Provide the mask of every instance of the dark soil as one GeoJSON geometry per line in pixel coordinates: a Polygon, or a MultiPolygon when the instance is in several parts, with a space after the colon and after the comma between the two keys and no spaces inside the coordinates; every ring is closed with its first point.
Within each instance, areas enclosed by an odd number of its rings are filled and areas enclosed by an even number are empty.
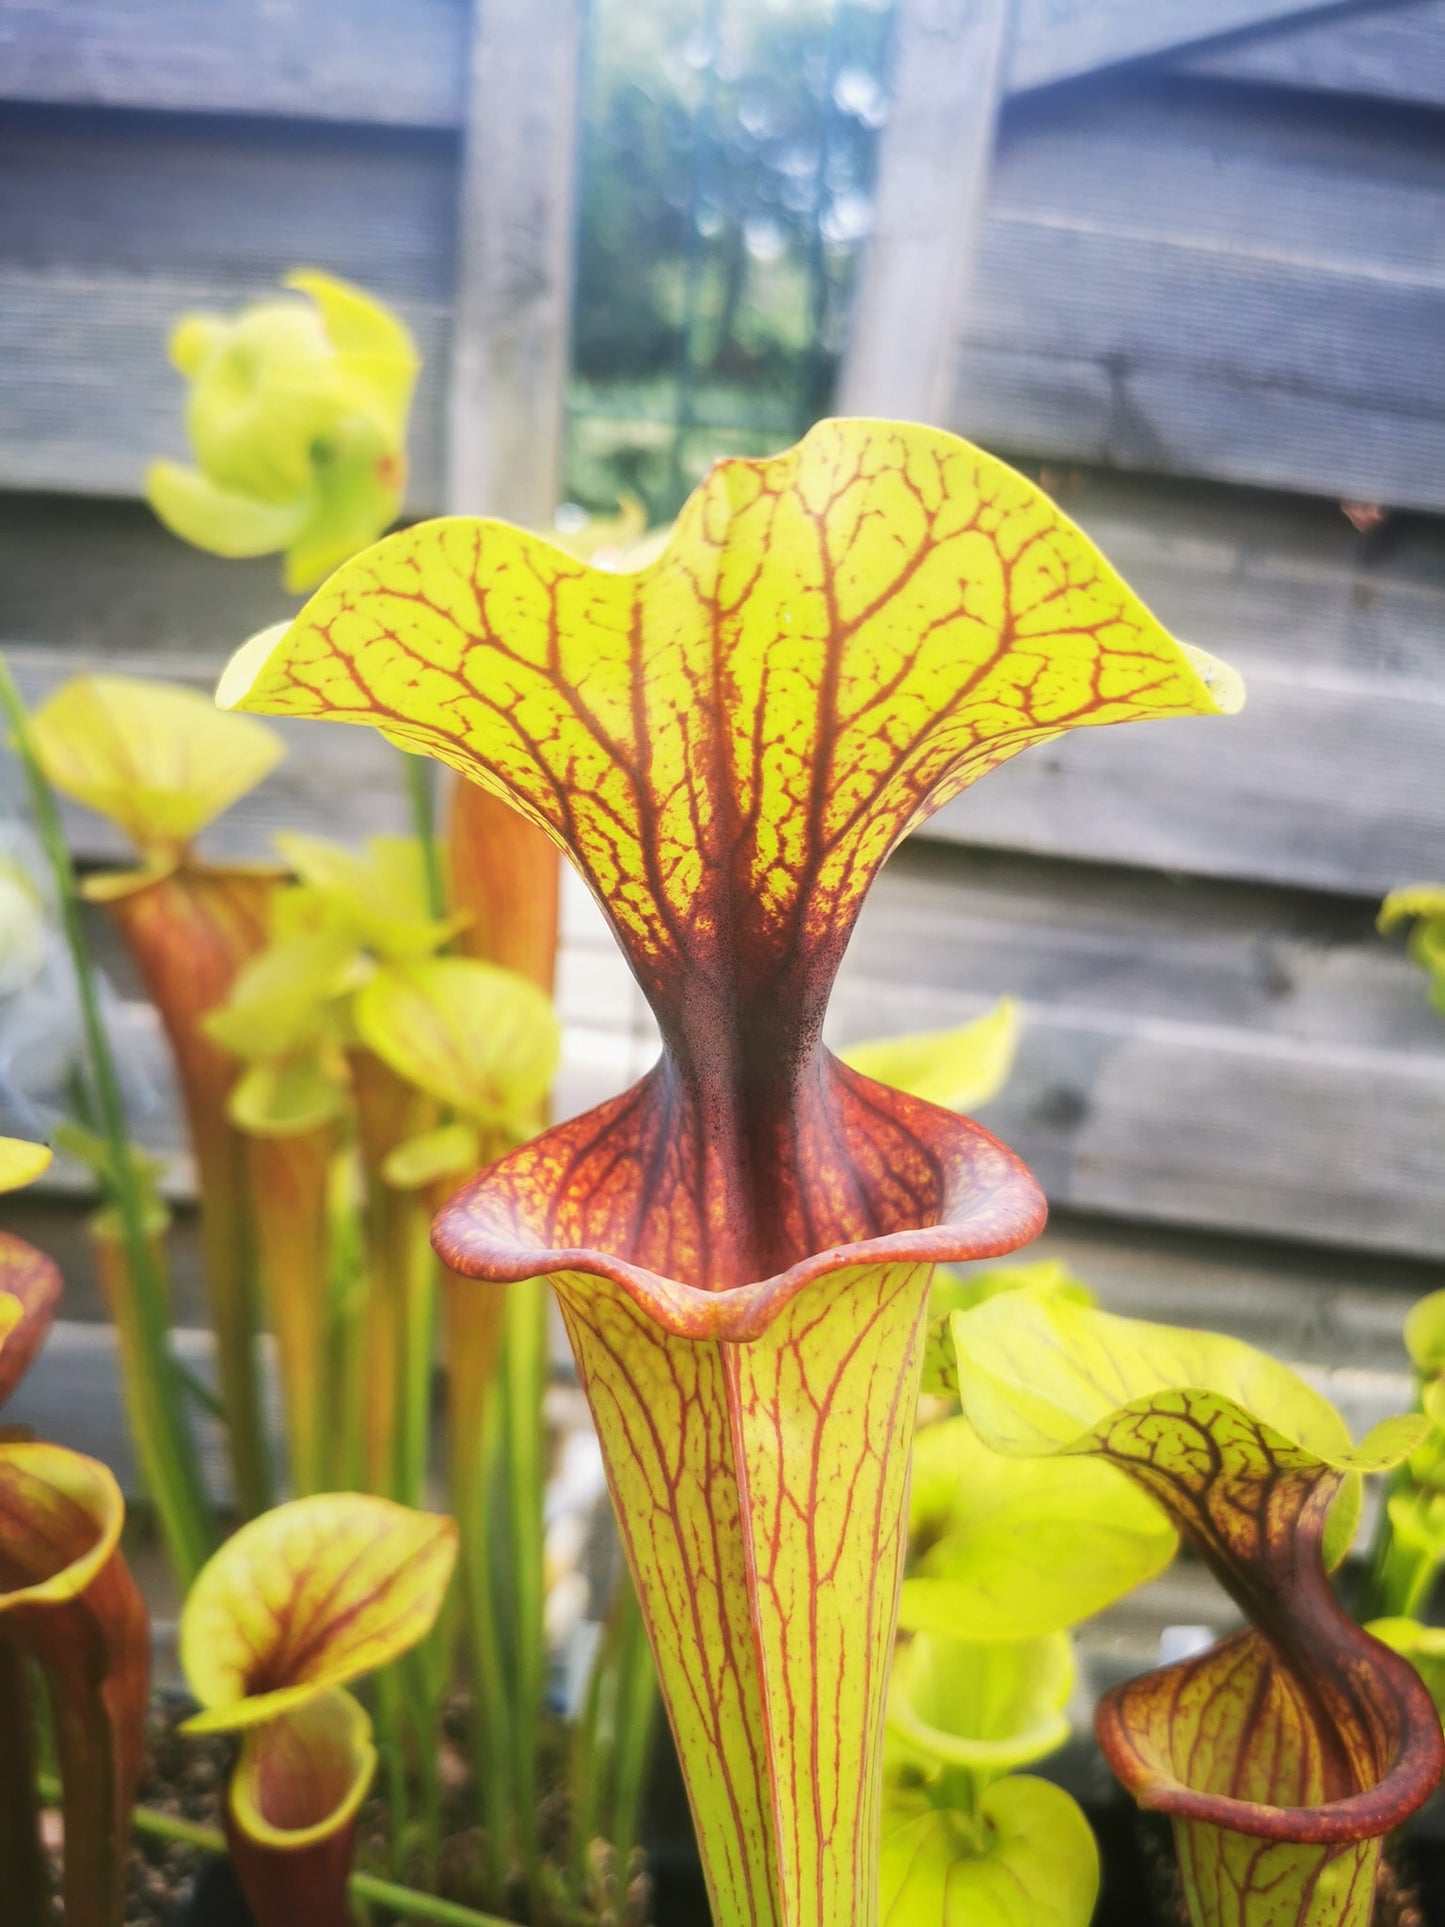
{"type": "MultiPolygon", "coordinates": [[[[252,1927],[251,1917],[233,1882],[228,1862],[199,1849],[137,1831],[130,1852],[125,1927],[252,1927]]],[[[219,1829],[234,1743],[224,1738],[203,1740],[181,1737],[176,1730],[191,1704],[174,1697],[153,1702],[147,1730],[147,1768],[139,1791],[139,1804],[219,1829]]],[[[457,1702],[446,1713],[441,1761],[444,1836],[437,1890],[449,1898],[483,1909],[490,1903],[479,1887],[482,1840],[472,1821],[476,1808],[473,1778],[464,1753],[465,1704],[457,1702]]],[[[653,1917],[647,1878],[639,1867],[620,1871],[603,1848],[592,1861],[588,1898],[597,1927],[644,1927],[653,1917]]],[[[385,1801],[374,1796],[361,1811],[356,1862],[406,1882],[407,1869],[391,1869],[385,1801]]],[[[564,1795],[545,1793],[539,1815],[544,1852],[559,1855],[565,1850],[568,1815],[564,1795]]],[[[544,1780],[559,1781],[563,1750],[550,1732],[543,1743],[544,1780]]],[[[695,1927],[707,1916],[694,1910],[672,1917],[695,1927]]],[[[57,1927],[64,1920],[57,1900],[53,1909],[57,1927]]],[[[410,1877],[424,1886],[419,1865],[410,1877]]]]}
{"type": "MultiPolygon", "coordinates": [[[[138,1797],[143,1804],[200,1824],[220,1825],[221,1799],[230,1753],[229,1743],[219,1739],[181,1739],[175,1729],[187,1709],[176,1701],[156,1701],[152,1706],[147,1735],[147,1768],[138,1797]]],[[[207,1857],[196,1848],[136,1833],[129,1856],[126,1927],[167,1927],[190,1898],[207,1857]]],[[[223,1927],[219,1916],[214,1927],[223,1927]]]]}

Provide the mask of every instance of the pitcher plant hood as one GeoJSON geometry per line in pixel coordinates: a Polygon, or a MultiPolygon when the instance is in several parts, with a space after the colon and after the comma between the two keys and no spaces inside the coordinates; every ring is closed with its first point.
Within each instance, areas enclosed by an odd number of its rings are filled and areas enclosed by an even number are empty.
{"type": "MultiPolygon", "coordinates": [[[[256,637],[229,666],[218,697],[223,707],[368,723],[504,795],[561,843],[604,910],[663,1028],[664,1064],[620,1104],[517,1155],[442,1215],[437,1236],[448,1260],[489,1276],[524,1276],[547,1252],[600,1254],[708,1291],[741,1285],[840,1245],[950,1219],[946,1191],[965,1166],[964,1201],[989,1250],[1020,1241],[1038,1217],[1033,1190],[991,1141],[841,1074],[817,1042],[827,995],[867,887],[889,850],[932,811],[1017,751],[1079,725],[1237,708],[1238,679],[1168,636],[1081,533],[1027,480],[957,438],[921,426],[825,421],[796,448],[769,460],[722,462],[689,501],[662,556],[636,574],[603,573],[501,522],[444,519],[392,536],[335,574],[291,626],[256,637]],[[943,1180],[934,1138],[951,1147],[943,1180]]],[[[974,1256],[971,1236],[932,1241],[974,1256]]]]}

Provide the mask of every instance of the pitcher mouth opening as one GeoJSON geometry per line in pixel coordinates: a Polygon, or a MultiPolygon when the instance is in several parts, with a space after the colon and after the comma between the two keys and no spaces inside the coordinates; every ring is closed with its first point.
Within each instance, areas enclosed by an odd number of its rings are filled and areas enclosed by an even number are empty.
{"type": "MultiPolygon", "coordinates": [[[[898,1142],[907,1142],[927,1176],[919,1191],[882,1188],[858,1211],[858,1236],[820,1210],[820,1223],[843,1232],[766,1276],[712,1287],[670,1276],[654,1260],[661,1243],[651,1213],[673,1207],[646,1194],[646,1167],[632,1166],[633,1183],[608,1197],[603,1211],[591,1211],[584,1187],[555,1189],[558,1171],[577,1171],[583,1147],[635,1123],[646,1107],[645,1081],[612,1102],[556,1128],[490,1167],[453,1197],[433,1221],[432,1243],[448,1267],[463,1275],[500,1284],[539,1275],[577,1274],[610,1281],[665,1331],[684,1338],[746,1342],[757,1339],[799,1292],[826,1276],[845,1289],[850,1274],[887,1265],[927,1265],[1003,1256],[1036,1238],[1046,1218],[1047,1205],[1035,1180],[1015,1154],[974,1122],[848,1072],[849,1086],[874,1100],[898,1142]]],[[[835,1189],[840,1170],[858,1183],[839,1118],[836,1169],[818,1174],[819,1190],[835,1189]]],[[[878,1150],[874,1139],[850,1148],[878,1150]]]]}
{"type": "MultiPolygon", "coordinates": [[[[1358,1845],[1391,1832],[1421,1806],[1438,1783],[1443,1742],[1439,1717],[1406,1661],[1356,1628],[1376,1688],[1394,1713],[1396,1725],[1390,1759],[1378,1761],[1370,1783],[1332,1800],[1301,1807],[1279,1806],[1197,1788],[1174,1776],[1167,1762],[1145,1763],[1130,1740],[1122,1707],[1129,1694],[1129,1683],[1103,1699],[1096,1715],[1096,1732],[1105,1758],[1137,1803],[1179,1822],[1201,1824],[1263,1840],[1308,1845],[1358,1845]]],[[[1198,1656],[1162,1671],[1184,1682],[1214,1668],[1227,1668],[1233,1657],[1263,1637],[1245,1628],[1198,1656]]],[[[1157,1682],[1161,1674],[1143,1676],[1157,1682]]]]}

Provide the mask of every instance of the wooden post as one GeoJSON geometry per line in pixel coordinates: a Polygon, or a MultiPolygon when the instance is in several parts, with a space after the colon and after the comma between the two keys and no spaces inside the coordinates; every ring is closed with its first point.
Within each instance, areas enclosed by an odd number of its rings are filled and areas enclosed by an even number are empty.
{"type": "Polygon", "coordinates": [[[836,404],[840,414],[943,421],[953,393],[952,352],[965,303],[991,159],[1006,60],[1011,0],[900,0],[897,18],[891,112],[882,141],[874,227],[863,261],[836,404]]]}
{"type": "Polygon", "coordinates": [[[464,135],[448,420],[447,506],[454,512],[494,515],[546,530],[559,500],[572,274],[573,214],[583,0],[475,0],[464,135]]]}

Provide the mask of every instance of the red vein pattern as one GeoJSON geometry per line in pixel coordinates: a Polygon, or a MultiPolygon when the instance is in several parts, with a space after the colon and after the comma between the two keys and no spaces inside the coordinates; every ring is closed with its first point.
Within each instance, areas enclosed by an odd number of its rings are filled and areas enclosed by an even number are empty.
{"type": "Polygon", "coordinates": [[[1414,1667],[1357,1627],[1335,1599],[1321,1558],[1325,1521],[1345,1475],[1222,1397],[1182,1390],[1123,1408],[1096,1431],[1096,1447],[1156,1496],[1249,1617],[1253,1625],[1199,1657],[1129,1682],[1105,1697],[1096,1715],[1100,1742],[1115,1771],[1141,1803],[1173,1815],[1185,1890],[1196,1927],[1370,1927],[1381,1838],[1419,1806],[1440,1779],[1445,1750],[1439,1717],[1414,1667]]]}
{"type": "Polygon", "coordinates": [[[670,1218],[682,1265],[670,1275],[721,1289],[786,1268],[808,1243],[805,1194],[780,1204],[789,1156],[827,1137],[829,1097],[816,1045],[830,988],[868,884],[900,836],[1001,761],[1073,727],[1148,717],[1214,714],[1236,700],[1231,680],[1173,641],[1085,538],[1024,478],[953,436],[904,424],[827,422],[782,456],[720,463],[685,508],[664,554],[637,575],[607,575],[504,523],[453,519],[393,535],[337,573],[280,638],[258,638],[226,672],[219,699],[236,707],[370,724],[504,795],[546,829],[571,857],[610,921],[661,1024],[670,1070],[648,1090],[655,1131],[643,1184],[651,1211],[670,1218]]]}
{"type": "Polygon", "coordinates": [[[696,1814],[706,1824],[715,1919],[720,1923],[863,1922],[876,1910],[879,1768],[883,1695],[903,1546],[902,1517],[929,1266],[852,1267],[813,1279],[751,1345],[696,1343],[664,1330],[618,1285],[568,1273],[555,1279],[581,1374],[604,1444],[630,1562],[641,1583],[650,1630],[696,1814]]]}
{"type": "Polygon", "coordinates": [[[909,425],[833,421],[780,457],[721,463],[691,499],[662,557],[635,576],[605,575],[502,523],[448,520],[399,533],[338,572],[281,637],[256,638],[226,672],[223,705],[371,724],[513,801],[567,851],[607,916],[662,1027],[663,1059],[634,1089],[500,1161],[438,1214],[433,1241],[452,1269],[484,1279],[553,1278],[593,1408],[698,1821],[717,1927],[866,1927],[877,1918],[877,1781],[883,1678],[896,1610],[906,1477],[929,1267],[1016,1249],[1041,1227],[1043,1199],[1019,1161],[978,1127],[845,1070],[819,1044],[827,998],[869,881],[904,833],[1021,748],[1082,724],[1217,712],[1236,702],[1229,675],[1173,642],[1079,532],[1023,477],[950,435],[909,425]]]}
{"type": "Polygon", "coordinates": [[[705,1853],[717,1927],[861,1926],[876,1915],[882,1697],[901,1577],[908,1455],[920,1368],[927,1289],[933,1261],[1006,1252],[1042,1225],[1043,1199],[1016,1159],[979,1127],[829,1064],[835,1136],[857,1163],[817,1150],[821,1195],[809,1198],[817,1247],[781,1274],[718,1292],[680,1282],[664,1265],[677,1255],[670,1218],[640,1208],[636,1190],[587,1192],[588,1159],[627,1175],[648,1168],[633,1134],[651,1127],[644,1087],[512,1154],[439,1216],[434,1237],[448,1263],[491,1279],[551,1275],[600,1435],[628,1558],[641,1595],[705,1853]],[[872,1238],[849,1238],[860,1219],[872,1238]]]}

